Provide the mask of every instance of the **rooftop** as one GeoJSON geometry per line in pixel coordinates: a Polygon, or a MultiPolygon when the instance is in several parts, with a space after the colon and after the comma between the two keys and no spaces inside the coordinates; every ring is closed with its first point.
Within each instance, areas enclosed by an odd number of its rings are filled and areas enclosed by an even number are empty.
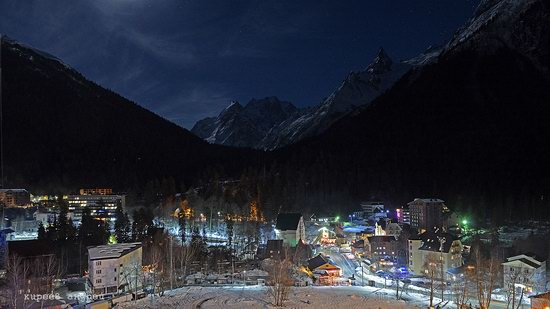
{"type": "Polygon", "coordinates": [[[415,198],[413,201],[408,203],[407,205],[409,205],[414,204],[418,202],[429,203],[444,203],[444,201],[440,199],[436,198],[415,198]]]}
{"type": "Polygon", "coordinates": [[[0,192],[21,192],[25,193],[28,191],[25,189],[0,189],[0,192]]]}
{"type": "Polygon", "coordinates": [[[434,228],[436,229],[426,231],[414,237],[408,238],[411,240],[415,239],[417,240],[421,240],[422,244],[419,249],[429,251],[440,252],[441,246],[440,238],[444,240],[443,247],[443,252],[447,253],[449,252],[453,242],[459,238],[449,233],[444,230],[439,228],[434,228]]]}
{"type": "Polygon", "coordinates": [[[141,243],[137,242],[135,243],[124,243],[109,245],[102,245],[93,247],[89,247],[88,250],[90,260],[106,259],[117,258],[122,256],[141,247],[141,243]]]}
{"type": "Polygon", "coordinates": [[[393,242],[397,240],[395,236],[371,236],[367,238],[369,242],[377,241],[382,242],[393,242]]]}
{"type": "Polygon", "coordinates": [[[550,301],[550,291],[546,291],[546,292],[540,294],[529,296],[529,298],[544,299],[549,299],[550,301]]]}
{"type": "Polygon", "coordinates": [[[312,258],[307,261],[308,265],[308,268],[312,271],[321,266],[328,263],[332,265],[336,265],[327,257],[322,255],[323,254],[318,254],[318,255],[312,258]]]}
{"type": "Polygon", "coordinates": [[[508,257],[506,262],[502,263],[505,265],[512,262],[517,261],[519,261],[529,266],[534,268],[538,268],[542,266],[541,265],[545,261],[541,259],[532,254],[522,254],[516,256],[508,257]]]}

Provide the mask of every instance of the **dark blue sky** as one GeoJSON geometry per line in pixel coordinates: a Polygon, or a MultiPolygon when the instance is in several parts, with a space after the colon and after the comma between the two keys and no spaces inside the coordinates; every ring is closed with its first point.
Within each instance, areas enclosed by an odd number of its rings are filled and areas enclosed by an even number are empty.
{"type": "Polygon", "coordinates": [[[302,106],[317,104],[337,87],[349,71],[362,69],[371,61],[379,47],[383,47],[394,60],[410,58],[423,51],[429,46],[444,43],[470,16],[479,0],[431,0],[295,1],[121,0],[55,0],[41,1],[1,0],[0,5],[0,32],[11,37],[57,56],[92,80],[125,96],[172,121],[189,128],[199,119],[216,114],[234,98],[245,104],[249,99],[274,95],[302,106]]]}

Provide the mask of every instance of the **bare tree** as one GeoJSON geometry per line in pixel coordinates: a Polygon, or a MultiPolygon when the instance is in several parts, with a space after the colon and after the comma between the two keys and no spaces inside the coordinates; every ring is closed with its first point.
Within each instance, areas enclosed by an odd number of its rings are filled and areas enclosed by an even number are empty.
{"type": "Polygon", "coordinates": [[[43,274],[46,281],[45,287],[47,288],[47,293],[53,293],[54,289],[54,281],[60,277],[59,266],[56,259],[55,255],[51,254],[44,258],[44,259],[37,259],[40,264],[40,260],[43,265],[44,272],[43,274]]]}
{"type": "Polygon", "coordinates": [[[8,283],[9,290],[8,297],[10,304],[12,308],[18,308],[18,299],[20,298],[25,281],[25,276],[23,264],[24,264],[23,259],[16,255],[11,255],[7,260],[6,267],[8,283]]]}
{"type": "Polygon", "coordinates": [[[164,268],[165,264],[165,249],[161,246],[153,246],[150,248],[151,256],[150,260],[151,264],[150,270],[152,274],[153,286],[153,294],[157,294],[162,295],[164,291],[165,278],[166,272],[164,268]]]}
{"type": "Polygon", "coordinates": [[[134,292],[134,300],[136,302],[139,290],[142,286],[143,279],[143,275],[141,262],[135,261],[136,262],[125,264],[122,268],[122,272],[120,280],[121,284],[126,285],[130,293],[134,292]]]}
{"type": "Polygon", "coordinates": [[[267,282],[269,287],[268,292],[273,298],[275,306],[280,307],[284,306],[284,301],[286,300],[293,283],[291,276],[291,269],[292,263],[287,259],[282,260],[277,260],[272,263],[268,268],[269,277],[267,282]]]}
{"type": "Polygon", "coordinates": [[[452,287],[453,299],[454,302],[457,308],[457,309],[461,309],[468,308],[468,302],[470,298],[468,291],[468,286],[469,280],[468,282],[469,276],[467,272],[464,276],[464,279],[460,282],[454,282],[452,287]]]}
{"type": "Polygon", "coordinates": [[[520,308],[524,295],[524,288],[520,285],[518,294],[518,285],[530,281],[533,273],[527,272],[522,272],[521,269],[516,269],[512,268],[507,272],[505,272],[504,279],[505,285],[504,287],[505,291],[505,295],[507,303],[507,308],[515,309],[520,308]]]}
{"type": "Polygon", "coordinates": [[[475,268],[473,271],[473,276],[476,287],[476,296],[478,303],[480,309],[487,309],[490,307],[492,294],[499,272],[500,264],[496,258],[484,258],[480,251],[479,246],[476,246],[473,253],[475,261],[475,268]]]}
{"type": "Polygon", "coordinates": [[[194,259],[197,253],[196,247],[186,244],[182,244],[182,245],[179,249],[178,248],[179,252],[178,258],[180,263],[180,269],[182,272],[182,276],[184,280],[187,275],[187,271],[190,264],[194,259]]]}
{"type": "Polygon", "coordinates": [[[430,253],[425,257],[424,267],[424,271],[426,276],[429,280],[429,300],[430,308],[433,307],[433,303],[436,283],[436,278],[438,277],[440,258],[434,253],[430,253]]]}

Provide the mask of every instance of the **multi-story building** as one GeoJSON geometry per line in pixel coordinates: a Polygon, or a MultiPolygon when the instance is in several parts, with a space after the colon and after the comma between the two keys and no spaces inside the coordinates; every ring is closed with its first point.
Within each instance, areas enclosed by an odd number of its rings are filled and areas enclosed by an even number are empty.
{"type": "Polygon", "coordinates": [[[386,213],[384,203],[379,201],[369,201],[367,202],[361,202],[360,205],[364,215],[365,220],[366,219],[370,219],[377,216],[377,214],[383,214],[384,217],[386,213]]]}
{"type": "Polygon", "coordinates": [[[89,278],[94,297],[106,297],[128,292],[135,292],[141,290],[143,285],[142,280],[142,248],[141,243],[119,243],[121,244],[94,246],[88,248],[88,264],[89,278]]]}
{"type": "Polygon", "coordinates": [[[125,195],[109,194],[110,195],[96,194],[88,194],[84,195],[68,195],[66,199],[68,205],[69,211],[72,215],[73,220],[79,223],[82,217],[82,212],[85,207],[89,207],[92,216],[99,219],[113,221],[115,217],[115,211],[118,205],[125,207],[125,195]]]}
{"type": "Polygon", "coordinates": [[[411,224],[410,217],[410,211],[408,206],[404,206],[406,207],[396,209],[396,217],[398,221],[399,224],[402,225],[408,224],[409,225],[411,224]]]}
{"type": "Polygon", "coordinates": [[[536,292],[540,293],[545,291],[546,279],[546,261],[533,255],[525,254],[509,257],[508,257],[506,262],[502,263],[503,269],[503,275],[504,287],[508,284],[512,284],[517,288],[523,289],[525,292],[530,293],[536,292]]]}
{"type": "Polygon", "coordinates": [[[375,236],[392,236],[399,237],[402,231],[402,227],[397,223],[388,218],[384,218],[375,223],[375,236]]]}
{"type": "Polygon", "coordinates": [[[0,203],[2,203],[8,207],[16,207],[27,206],[31,204],[30,196],[29,192],[25,189],[0,189],[0,203]]]}
{"type": "Polygon", "coordinates": [[[33,216],[34,220],[39,224],[40,222],[45,227],[47,227],[55,221],[56,221],[59,215],[58,213],[51,211],[43,211],[39,209],[38,209],[34,212],[33,216]]]}
{"type": "Polygon", "coordinates": [[[411,272],[417,275],[423,274],[425,272],[426,264],[431,255],[442,264],[442,268],[445,273],[450,269],[459,267],[463,265],[462,252],[463,246],[460,240],[453,235],[440,228],[436,228],[423,232],[416,236],[409,238],[409,268],[411,272]]]}
{"type": "Polygon", "coordinates": [[[367,256],[374,262],[382,262],[389,266],[393,266],[397,262],[398,250],[398,242],[396,236],[372,236],[367,238],[364,245],[367,256]]]}
{"type": "Polygon", "coordinates": [[[298,213],[282,213],[277,216],[275,231],[277,239],[282,239],[284,245],[295,247],[301,239],[306,244],[306,238],[304,221],[302,215],[298,213]]]}
{"type": "Polygon", "coordinates": [[[431,229],[435,227],[441,227],[444,223],[444,214],[449,211],[443,200],[439,199],[431,198],[416,198],[412,201],[407,204],[409,208],[410,214],[410,223],[411,227],[419,230],[420,231],[431,229]]]}
{"type": "Polygon", "coordinates": [[[80,189],[80,194],[83,195],[109,195],[113,194],[113,192],[111,188],[82,188],[84,189],[80,189]]]}

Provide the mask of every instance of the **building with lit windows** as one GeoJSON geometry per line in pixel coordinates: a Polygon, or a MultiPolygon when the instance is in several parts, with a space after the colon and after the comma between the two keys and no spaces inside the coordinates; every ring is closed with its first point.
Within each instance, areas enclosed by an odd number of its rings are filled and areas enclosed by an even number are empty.
{"type": "Polygon", "coordinates": [[[115,209],[120,205],[125,209],[125,195],[111,194],[107,195],[99,194],[87,194],[83,195],[69,195],[65,198],[68,204],[69,211],[74,221],[79,223],[82,217],[82,212],[85,207],[89,207],[92,217],[105,220],[113,221],[115,217],[115,209]]]}
{"type": "Polygon", "coordinates": [[[80,194],[83,195],[111,195],[113,192],[111,188],[82,188],[84,189],[80,189],[80,194]]]}
{"type": "Polygon", "coordinates": [[[139,243],[124,243],[109,245],[94,246],[88,248],[88,264],[89,280],[92,287],[92,292],[94,297],[108,297],[123,293],[138,291],[142,289],[142,245],[139,243]]]}
{"type": "Polygon", "coordinates": [[[31,203],[30,197],[30,193],[25,189],[0,189],[0,203],[1,203],[8,207],[16,207],[29,206],[31,203]]]}
{"type": "Polygon", "coordinates": [[[524,293],[545,292],[546,278],[546,261],[531,254],[521,254],[516,256],[508,257],[506,262],[502,263],[503,271],[503,282],[506,287],[506,283],[511,283],[515,285],[515,287],[519,289],[520,294],[522,289],[524,293]]]}
{"type": "Polygon", "coordinates": [[[440,228],[436,228],[424,232],[418,235],[409,238],[409,268],[411,272],[417,275],[420,275],[424,273],[426,264],[430,256],[434,256],[436,260],[441,260],[444,274],[450,269],[459,267],[463,265],[463,261],[462,254],[463,246],[460,240],[455,236],[440,228]]]}
{"type": "Polygon", "coordinates": [[[449,212],[449,211],[443,200],[434,198],[415,198],[413,201],[408,203],[410,215],[410,223],[411,227],[421,231],[427,230],[436,227],[440,227],[444,224],[445,213],[449,212]]]}
{"type": "Polygon", "coordinates": [[[396,217],[398,221],[399,224],[402,225],[408,224],[409,225],[411,224],[410,215],[410,211],[408,206],[404,206],[406,207],[396,209],[396,217]]]}
{"type": "Polygon", "coordinates": [[[367,238],[365,245],[365,250],[369,258],[374,262],[383,262],[390,266],[397,262],[398,248],[398,242],[396,236],[372,236],[367,238]]]}
{"type": "Polygon", "coordinates": [[[366,202],[361,202],[360,204],[361,210],[363,214],[363,218],[367,220],[372,220],[376,221],[380,218],[382,218],[386,216],[386,212],[385,208],[384,203],[377,201],[370,201],[366,202]]]}

